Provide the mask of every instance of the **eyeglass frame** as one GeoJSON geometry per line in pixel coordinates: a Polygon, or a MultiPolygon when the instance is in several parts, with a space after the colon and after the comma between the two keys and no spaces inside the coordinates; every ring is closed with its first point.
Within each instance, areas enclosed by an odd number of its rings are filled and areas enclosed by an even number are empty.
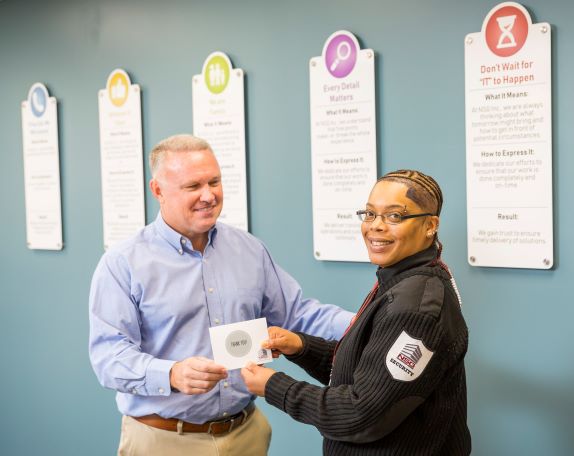
{"type": "MultiPolygon", "coordinates": [[[[434,214],[430,213],[408,214],[404,215],[397,211],[392,211],[385,213],[378,214],[373,211],[364,209],[366,210],[356,210],[356,214],[362,222],[371,223],[375,221],[377,217],[381,217],[382,222],[389,225],[398,225],[409,219],[426,216],[435,216],[434,214]],[[391,214],[398,214],[401,220],[395,223],[388,220],[387,216],[391,214]],[[365,217],[367,212],[371,212],[374,214],[374,218],[369,221],[360,219],[363,214],[365,217]]],[[[406,211],[406,205],[405,207],[405,213],[406,211]]]]}

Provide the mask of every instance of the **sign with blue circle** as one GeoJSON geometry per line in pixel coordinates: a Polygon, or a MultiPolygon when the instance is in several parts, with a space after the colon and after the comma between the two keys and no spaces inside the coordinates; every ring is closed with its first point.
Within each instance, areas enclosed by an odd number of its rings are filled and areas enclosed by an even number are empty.
{"type": "Polygon", "coordinates": [[[35,83],[31,88],[28,95],[28,103],[31,110],[35,117],[42,117],[46,111],[47,105],[49,98],[48,92],[46,88],[43,84],[39,83],[35,83]]]}
{"type": "Polygon", "coordinates": [[[57,109],[57,101],[55,97],[50,97],[44,84],[36,82],[29,89],[26,100],[21,102],[24,171],[26,223],[26,244],[29,249],[54,250],[61,250],[63,246],[61,207],[59,148],[57,109]]]}

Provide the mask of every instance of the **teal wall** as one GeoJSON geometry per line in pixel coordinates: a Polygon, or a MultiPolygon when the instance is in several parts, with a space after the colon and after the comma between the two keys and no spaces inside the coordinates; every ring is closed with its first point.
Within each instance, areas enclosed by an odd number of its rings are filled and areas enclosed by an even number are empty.
{"type": "MultiPolygon", "coordinates": [[[[550,271],[472,268],[466,262],[466,226],[463,39],[466,33],[479,31],[483,20],[495,1],[433,0],[217,1],[64,1],[0,0],[0,215],[0,455],[112,455],[116,449],[120,420],[112,393],[99,386],[87,359],[87,295],[92,272],[102,252],[102,239],[97,96],[111,70],[122,66],[142,88],[144,152],[165,136],[191,130],[191,79],[211,51],[226,51],[236,67],[245,69],[250,218],[252,232],[266,242],[277,261],[300,281],[306,294],[355,310],[375,277],[372,265],[314,261],[312,249],[308,58],[320,54],[325,38],[342,27],[356,33],[363,46],[376,50],[379,173],[401,167],[417,167],[438,178],[446,197],[441,226],[446,258],[460,285],[471,341],[467,361],[470,425],[476,455],[574,455],[574,357],[570,325],[574,320],[574,301],[565,289],[574,276],[573,199],[573,141],[574,7],[570,0],[531,0],[526,4],[535,22],[546,21],[553,25],[553,66],[555,267],[550,271]],[[20,104],[33,82],[42,81],[59,101],[61,178],[65,249],[61,252],[31,251],[26,248],[20,104]]],[[[321,438],[318,432],[264,406],[274,428],[271,455],[320,454],[321,438]]],[[[146,199],[148,221],[153,219],[158,208],[148,192],[146,199]]],[[[301,375],[284,363],[276,365],[301,375]]]]}

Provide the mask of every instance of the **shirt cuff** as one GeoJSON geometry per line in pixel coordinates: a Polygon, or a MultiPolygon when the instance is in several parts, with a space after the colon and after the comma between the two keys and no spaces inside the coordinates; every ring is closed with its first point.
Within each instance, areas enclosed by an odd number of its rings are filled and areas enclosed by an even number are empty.
{"type": "Polygon", "coordinates": [[[171,394],[170,375],[170,371],[175,362],[170,360],[165,360],[154,358],[149,364],[146,371],[146,391],[149,396],[168,396],[171,394]]]}

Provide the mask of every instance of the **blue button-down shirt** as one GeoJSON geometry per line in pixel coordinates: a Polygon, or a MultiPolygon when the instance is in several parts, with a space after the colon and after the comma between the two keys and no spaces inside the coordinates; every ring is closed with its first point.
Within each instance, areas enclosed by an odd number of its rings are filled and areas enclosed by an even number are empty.
{"type": "Polygon", "coordinates": [[[239,412],[254,398],[246,389],[238,370],[229,371],[229,376],[207,394],[187,395],[170,391],[169,372],[175,362],[193,356],[213,358],[208,327],[264,317],[269,324],[328,338],[340,338],[353,315],[337,307],[302,298],[301,288],[295,280],[274,263],[264,245],[250,234],[221,223],[212,228],[203,255],[194,249],[190,241],[169,227],[160,215],[130,240],[120,244],[103,255],[93,276],[90,294],[90,358],[96,374],[103,386],[117,390],[116,400],[121,413],[132,416],[140,416],[154,413],[195,423],[201,423],[239,412]]]}

